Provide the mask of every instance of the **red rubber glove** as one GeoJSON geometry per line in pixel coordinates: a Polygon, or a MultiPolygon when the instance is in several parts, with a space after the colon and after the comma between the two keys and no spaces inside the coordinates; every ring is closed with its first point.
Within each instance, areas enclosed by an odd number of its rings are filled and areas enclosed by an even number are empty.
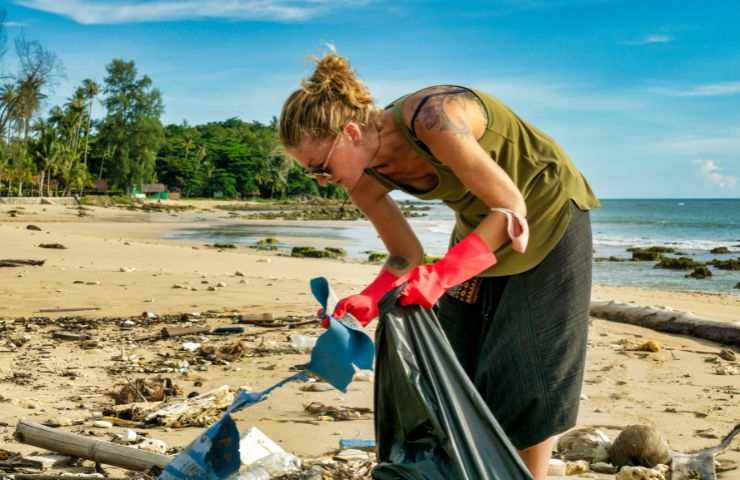
{"type": "MultiPolygon", "coordinates": [[[[372,321],[379,314],[377,304],[383,296],[397,285],[398,276],[387,270],[383,270],[374,281],[358,294],[349,296],[339,301],[336,306],[333,313],[333,317],[341,319],[349,312],[364,327],[372,321]]],[[[325,328],[329,328],[329,317],[324,317],[321,325],[325,328]]]]}
{"type": "Polygon", "coordinates": [[[444,257],[434,263],[415,267],[408,275],[406,287],[399,297],[402,306],[417,304],[430,309],[448,289],[477,275],[496,264],[496,257],[486,243],[475,233],[471,233],[460,242],[451,248],[444,257]]]}

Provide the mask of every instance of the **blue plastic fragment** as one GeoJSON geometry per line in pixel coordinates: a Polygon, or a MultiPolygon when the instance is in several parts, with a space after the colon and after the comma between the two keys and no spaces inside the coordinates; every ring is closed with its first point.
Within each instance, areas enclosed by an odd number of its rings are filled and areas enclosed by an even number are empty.
{"type": "MultiPolygon", "coordinates": [[[[355,372],[355,368],[371,370],[373,366],[374,356],[374,345],[372,341],[362,328],[338,320],[330,316],[329,327],[325,333],[319,337],[312,353],[310,362],[306,368],[344,393],[351,382],[355,372]]],[[[321,305],[325,312],[332,311],[335,303],[332,299],[336,298],[333,294],[326,278],[318,277],[311,280],[311,289],[314,296],[321,305]]]]}
{"type": "Polygon", "coordinates": [[[376,446],[375,440],[348,439],[341,439],[339,443],[341,449],[346,449],[350,448],[354,449],[374,451],[376,446]]]}

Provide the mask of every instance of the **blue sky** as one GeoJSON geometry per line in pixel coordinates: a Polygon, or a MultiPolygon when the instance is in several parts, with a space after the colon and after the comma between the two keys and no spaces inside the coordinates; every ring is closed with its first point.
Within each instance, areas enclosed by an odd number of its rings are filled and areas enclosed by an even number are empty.
{"type": "MultiPolygon", "coordinates": [[[[283,100],[313,68],[306,56],[322,53],[324,43],[335,44],[340,54],[347,55],[381,104],[428,84],[453,83],[479,87],[504,100],[520,115],[555,137],[565,148],[602,198],[647,197],[740,197],[740,7],[736,1],[495,0],[484,2],[341,0],[0,0],[6,11],[10,38],[22,31],[56,53],[65,65],[66,75],[49,98],[49,106],[63,102],[84,77],[103,81],[105,65],[115,57],[135,61],[140,72],[149,75],[163,94],[166,110],[163,121],[195,124],[232,117],[265,121],[278,114],[283,100]]],[[[14,54],[7,52],[2,68],[12,71],[14,54]]]]}

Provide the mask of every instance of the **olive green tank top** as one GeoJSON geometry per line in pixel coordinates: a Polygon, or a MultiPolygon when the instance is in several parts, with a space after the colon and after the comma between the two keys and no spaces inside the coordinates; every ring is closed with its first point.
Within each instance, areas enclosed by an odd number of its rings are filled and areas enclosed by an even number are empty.
{"type": "MultiPolygon", "coordinates": [[[[485,277],[504,276],[522,273],[538,265],[555,246],[562,237],[570,221],[571,213],[569,206],[571,199],[581,210],[589,210],[601,206],[585,179],[565,152],[552,138],[520,118],[499,100],[481,91],[460,87],[470,91],[477,96],[485,107],[488,119],[486,130],[477,142],[510,177],[523,195],[527,208],[527,218],[530,229],[529,243],[524,253],[513,252],[510,242],[495,251],[498,263],[480,275],[485,277]]],[[[407,189],[372,169],[367,169],[366,173],[372,176],[389,189],[397,189],[422,200],[440,200],[455,212],[455,225],[451,236],[450,247],[458,242],[474,230],[489,213],[489,207],[472,193],[455,175],[450,168],[434,157],[426,147],[411,132],[404,122],[401,109],[408,95],[397,100],[390,105],[396,126],[417,152],[436,169],[438,184],[431,191],[420,193],[407,189]]]]}

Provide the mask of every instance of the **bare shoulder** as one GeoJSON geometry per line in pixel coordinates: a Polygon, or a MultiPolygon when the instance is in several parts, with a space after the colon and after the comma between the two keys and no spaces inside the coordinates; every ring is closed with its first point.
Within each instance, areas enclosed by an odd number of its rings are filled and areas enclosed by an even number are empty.
{"type": "Polygon", "coordinates": [[[478,138],[482,135],[486,127],[488,119],[486,110],[478,96],[468,89],[456,86],[441,85],[426,88],[418,91],[407,98],[404,102],[402,111],[405,123],[423,139],[436,133],[446,132],[461,137],[472,137],[478,138]]]}

